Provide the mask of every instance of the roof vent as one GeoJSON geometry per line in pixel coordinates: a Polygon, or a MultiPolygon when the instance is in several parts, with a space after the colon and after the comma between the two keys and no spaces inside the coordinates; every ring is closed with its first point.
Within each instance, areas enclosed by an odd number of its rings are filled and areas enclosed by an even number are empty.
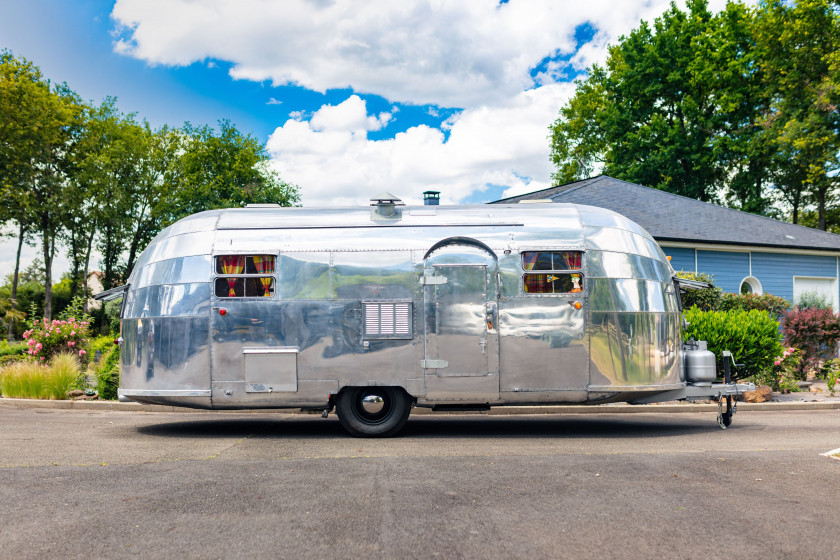
{"type": "Polygon", "coordinates": [[[440,191],[433,191],[423,191],[424,199],[424,205],[439,205],[440,201],[440,191]]]}
{"type": "Polygon", "coordinates": [[[371,198],[371,220],[376,221],[389,221],[400,220],[402,216],[401,211],[397,209],[397,206],[402,206],[406,205],[399,198],[389,192],[384,192],[371,198]]]}

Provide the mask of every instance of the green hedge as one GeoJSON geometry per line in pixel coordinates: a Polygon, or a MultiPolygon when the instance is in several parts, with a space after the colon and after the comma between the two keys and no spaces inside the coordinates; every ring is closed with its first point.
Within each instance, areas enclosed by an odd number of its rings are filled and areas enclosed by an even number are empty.
{"type": "Polygon", "coordinates": [[[720,359],[722,350],[730,350],[736,362],[745,364],[744,368],[737,368],[732,371],[733,377],[737,379],[758,375],[772,370],[775,361],[783,352],[778,322],[766,311],[752,310],[704,311],[694,307],[685,311],[684,316],[689,323],[684,337],[707,341],[709,349],[720,359]]]}
{"type": "Polygon", "coordinates": [[[116,400],[118,397],[118,389],[120,381],[120,356],[119,347],[111,343],[110,349],[106,349],[100,364],[96,367],[95,371],[97,379],[97,391],[100,399],[107,400],[116,400]]]}

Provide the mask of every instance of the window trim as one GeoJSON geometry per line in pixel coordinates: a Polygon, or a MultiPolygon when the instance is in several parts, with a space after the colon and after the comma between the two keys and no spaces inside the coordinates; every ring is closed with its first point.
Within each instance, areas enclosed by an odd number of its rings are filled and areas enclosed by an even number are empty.
{"type": "Polygon", "coordinates": [[[519,249],[518,266],[521,271],[519,286],[519,292],[521,296],[532,297],[583,297],[585,292],[586,286],[585,259],[586,251],[578,247],[572,248],[535,248],[519,249]],[[577,292],[539,293],[529,292],[525,290],[525,276],[529,274],[553,274],[557,275],[566,274],[579,274],[581,283],[581,291],[577,292]],[[580,253],[581,257],[580,261],[581,263],[580,268],[575,269],[557,270],[542,270],[536,271],[530,270],[526,270],[524,266],[524,254],[531,252],[553,253],[572,252],[580,253]]]}
{"type": "MultiPolygon", "coordinates": [[[[278,282],[277,271],[277,264],[279,260],[279,253],[250,251],[246,252],[232,251],[216,253],[211,255],[212,278],[211,287],[211,295],[212,299],[220,301],[259,300],[277,299],[277,287],[278,282]],[[216,284],[219,279],[226,279],[228,278],[243,278],[243,284],[245,279],[272,278],[272,292],[269,296],[261,295],[239,296],[233,297],[216,295],[216,284]],[[274,258],[274,268],[272,273],[254,273],[228,274],[218,272],[218,259],[227,256],[239,256],[247,258],[257,256],[269,256],[274,258]]],[[[245,269],[247,270],[247,259],[245,269]]]]}
{"type": "Polygon", "coordinates": [[[756,295],[763,295],[763,288],[760,281],[756,277],[752,276],[747,276],[740,282],[739,287],[739,294],[743,294],[743,287],[746,283],[750,288],[751,291],[749,293],[756,295]]]}

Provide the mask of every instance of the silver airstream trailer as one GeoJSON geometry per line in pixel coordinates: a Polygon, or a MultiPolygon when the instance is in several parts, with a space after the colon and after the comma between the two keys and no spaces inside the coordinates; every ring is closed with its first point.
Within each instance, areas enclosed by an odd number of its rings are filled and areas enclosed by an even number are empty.
{"type": "Polygon", "coordinates": [[[712,398],[730,403],[718,417],[723,427],[732,421],[731,395],[753,388],[748,384],[716,383],[715,357],[700,344],[682,344],[679,290],[667,258],[648,233],[627,218],[605,209],[569,204],[406,206],[386,192],[366,208],[284,208],[268,205],[204,212],[185,218],[160,232],[140,257],[127,285],[108,292],[123,296],[120,397],[142,402],[214,409],[293,408],[321,410],[325,418],[334,406],[344,429],[357,436],[388,436],[401,430],[413,406],[445,410],[528,404],[590,404],[712,398]]]}

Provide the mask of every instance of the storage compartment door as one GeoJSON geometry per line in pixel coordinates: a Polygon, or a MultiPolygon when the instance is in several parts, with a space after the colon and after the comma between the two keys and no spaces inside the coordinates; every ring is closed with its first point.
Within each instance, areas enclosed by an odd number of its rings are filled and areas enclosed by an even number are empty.
{"type": "Polygon", "coordinates": [[[247,393],[297,392],[297,360],[299,348],[295,347],[282,347],[280,348],[243,348],[244,375],[247,393]]]}

